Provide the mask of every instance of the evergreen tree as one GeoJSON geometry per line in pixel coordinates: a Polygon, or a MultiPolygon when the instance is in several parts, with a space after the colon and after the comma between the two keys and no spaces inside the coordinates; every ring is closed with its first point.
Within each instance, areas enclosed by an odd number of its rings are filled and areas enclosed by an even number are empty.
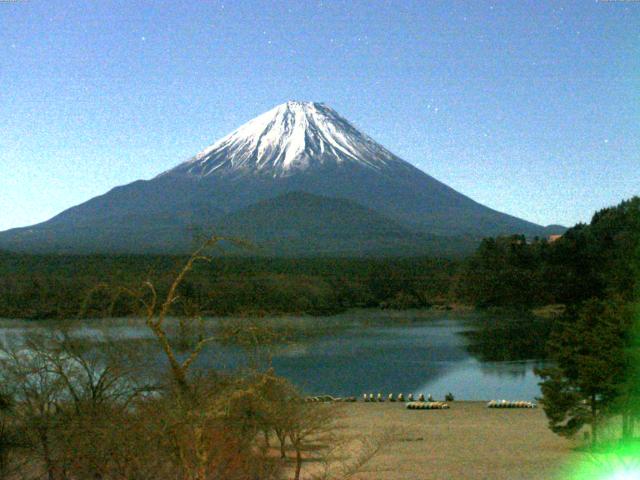
{"type": "Polygon", "coordinates": [[[592,444],[598,441],[598,426],[603,415],[613,412],[625,387],[628,371],[627,367],[628,359],[627,341],[633,318],[630,309],[619,301],[593,299],[586,302],[573,314],[568,314],[550,340],[550,352],[557,366],[536,371],[543,379],[541,385],[542,397],[541,402],[549,421],[550,430],[561,435],[572,436],[585,425],[590,425],[592,444]]]}

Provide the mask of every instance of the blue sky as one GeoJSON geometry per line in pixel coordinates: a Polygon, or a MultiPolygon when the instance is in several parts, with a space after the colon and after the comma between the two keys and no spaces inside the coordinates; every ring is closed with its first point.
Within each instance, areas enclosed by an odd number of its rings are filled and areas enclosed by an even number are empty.
{"type": "Polygon", "coordinates": [[[587,222],[594,211],[640,193],[640,2],[628,1],[374,1],[119,1],[0,0],[0,230],[39,222],[114,187],[141,178],[150,178],[194,154],[251,118],[289,99],[325,102],[396,154],[444,182],[487,206],[542,224],[587,222]]]}

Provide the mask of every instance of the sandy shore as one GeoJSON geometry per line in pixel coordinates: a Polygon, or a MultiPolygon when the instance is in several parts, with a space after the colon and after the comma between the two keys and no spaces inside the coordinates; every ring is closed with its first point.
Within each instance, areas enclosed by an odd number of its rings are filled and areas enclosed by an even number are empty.
{"type": "Polygon", "coordinates": [[[402,403],[359,403],[341,405],[343,435],[357,437],[363,435],[378,436],[384,432],[391,432],[393,440],[367,464],[364,472],[354,477],[360,479],[403,479],[445,480],[472,479],[501,480],[558,479],[564,477],[560,472],[568,461],[576,459],[579,454],[572,451],[574,443],[549,432],[544,412],[540,409],[487,409],[484,402],[450,402],[450,410],[407,410],[402,403]]]}

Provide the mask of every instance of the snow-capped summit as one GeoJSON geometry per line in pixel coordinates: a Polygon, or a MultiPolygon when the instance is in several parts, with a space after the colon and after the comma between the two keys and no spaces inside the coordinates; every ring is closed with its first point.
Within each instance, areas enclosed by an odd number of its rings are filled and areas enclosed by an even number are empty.
{"type": "Polygon", "coordinates": [[[253,119],[189,160],[149,180],[140,180],[121,186],[69,209],[42,224],[0,233],[0,250],[77,253],[112,252],[143,253],[187,253],[193,250],[193,232],[214,232],[249,239],[270,255],[415,255],[469,252],[475,247],[474,238],[515,233],[542,236],[551,233],[542,227],[483,206],[401,159],[358,130],[332,109],[321,103],[287,102],[253,119]]]}
{"type": "Polygon", "coordinates": [[[275,177],[284,177],[318,167],[329,167],[352,163],[375,170],[384,170],[392,164],[406,163],[357,129],[330,107],[320,103],[290,101],[263,113],[185,162],[166,173],[180,173],[201,177],[212,175],[233,176],[255,175],[275,177]]]}

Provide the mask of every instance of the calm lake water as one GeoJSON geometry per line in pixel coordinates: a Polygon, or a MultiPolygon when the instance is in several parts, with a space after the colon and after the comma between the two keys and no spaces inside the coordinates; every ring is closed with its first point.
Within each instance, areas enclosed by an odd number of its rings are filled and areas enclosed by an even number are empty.
{"type": "MultiPolygon", "coordinates": [[[[452,392],[457,399],[471,400],[506,399],[534,400],[539,394],[538,379],[533,373],[533,368],[543,364],[535,359],[514,361],[481,361],[467,350],[469,339],[462,332],[476,329],[482,320],[473,315],[438,314],[413,311],[404,312],[358,311],[330,317],[285,317],[267,320],[302,327],[321,326],[320,330],[274,348],[271,352],[273,366],[278,374],[287,377],[308,394],[326,394],[361,397],[362,393],[398,393],[431,394],[436,398],[443,398],[447,392],[452,392]]],[[[125,341],[149,339],[149,333],[140,321],[128,319],[108,319],[104,320],[86,320],[80,326],[74,325],[76,334],[98,341],[106,334],[125,341]]],[[[209,350],[205,350],[195,365],[200,368],[212,368],[232,370],[245,364],[245,356],[240,349],[213,344],[209,350]]],[[[18,342],[25,332],[48,329],[52,323],[11,320],[0,320],[0,341],[18,342]]],[[[206,326],[214,326],[219,319],[207,319],[206,326]]]]}

